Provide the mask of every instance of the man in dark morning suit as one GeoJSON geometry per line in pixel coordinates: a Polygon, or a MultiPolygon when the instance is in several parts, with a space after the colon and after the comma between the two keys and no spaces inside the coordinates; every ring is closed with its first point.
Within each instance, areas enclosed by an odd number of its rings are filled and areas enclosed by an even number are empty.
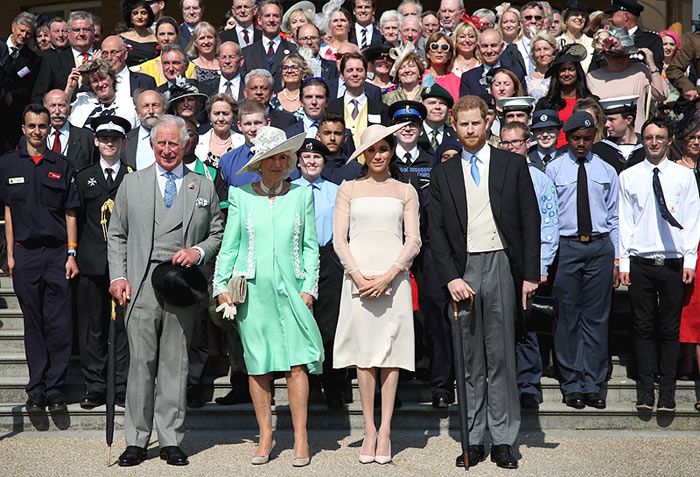
{"type": "Polygon", "coordinates": [[[21,119],[23,108],[30,102],[31,93],[39,71],[40,58],[30,47],[27,43],[34,33],[35,27],[35,17],[31,14],[24,12],[16,16],[11,25],[11,33],[5,42],[8,49],[8,57],[2,64],[3,73],[6,80],[0,88],[1,92],[0,99],[3,103],[3,115],[6,128],[3,128],[2,151],[14,148],[18,143],[19,138],[22,134],[21,127],[21,119]]]}
{"type": "Polygon", "coordinates": [[[273,92],[273,79],[271,75],[267,70],[260,68],[248,72],[245,77],[245,82],[244,95],[245,99],[254,99],[261,102],[268,110],[268,117],[272,126],[283,129],[293,124],[297,121],[295,116],[290,113],[269,107],[269,103],[273,92]]]}
{"type": "Polygon", "coordinates": [[[254,0],[233,0],[231,8],[232,14],[236,21],[234,28],[220,32],[219,37],[221,42],[232,41],[239,45],[241,49],[262,40],[262,32],[254,27],[254,19],[257,13],[257,7],[254,0]]]}
{"type": "Polygon", "coordinates": [[[355,19],[355,23],[350,30],[348,41],[356,45],[361,49],[373,45],[383,44],[384,39],[377,26],[373,23],[376,7],[375,0],[352,0],[352,12],[355,19]]]}
{"type": "Polygon", "coordinates": [[[184,48],[187,48],[191,40],[194,27],[200,22],[202,21],[204,12],[204,0],[179,0],[183,22],[179,27],[178,32],[178,44],[184,48]]]}
{"type": "Polygon", "coordinates": [[[35,103],[41,103],[43,96],[52,89],[65,89],[68,77],[73,69],[92,58],[94,38],[94,27],[92,17],[89,13],[82,11],[72,11],[69,20],[69,39],[70,47],[65,49],[41,55],[41,63],[38,76],[32,92],[31,100],[35,103]]]}
{"type": "MultiPolygon", "coordinates": [[[[77,172],[75,182],[81,205],[78,221],[79,238],[78,242],[77,261],[81,272],[76,292],[80,298],[76,303],[81,369],[86,382],[86,393],[80,403],[82,408],[89,409],[105,404],[108,327],[111,310],[111,298],[108,291],[110,283],[107,260],[107,231],[111,211],[118,188],[124,176],[134,170],[118,160],[131,124],[126,119],[116,116],[95,117],[90,126],[95,131],[95,141],[100,158],[92,165],[77,172]]],[[[118,405],[124,406],[128,365],[128,345],[122,314],[117,315],[116,355],[116,393],[118,405]]]]}
{"type": "Polygon", "coordinates": [[[613,0],[609,9],[605,10],[606,14],[611,15],[610,20],[614,26],[625,27],[633,38],[634,44],[637,48],[648,48],[653,54],[655,64],[658,71],[662,71],[663,67],[663,46],[661,38],[655,33],[644,29],[638,26],[639,17],[644,10],[644,6],[636,0],[613,0]]]}
{"type": "Polygon", "coordinates": [[[128,98],[131,98],[137,90],[156,89],[155,79],[151,76],[143,73],[134,72],[128,69],[126,63],[128,52],[127,46],[122,38],[117,35],[107,36],[102,42],[101,47],[101,54],[102,58],[109,62],[117,75],[117,85],[116,90],[117,96],[124,95],[128,98]],[[125,83],[128,83],[128,88],[123,87],[125,83]]]}
{"type": "MultiPolygon", "coordinates": [[[[465,368],[469,409],[469,463],[473,466],[485,458],[484,440],[487,427],[492,439],[491,458],[499,467],[514,468],[518,465],[511,448],[517,438],[520,425],[520,412],[515,360],[515,321],[527,298],[533,295],[540,278],[540,215],[527,163],[524,157],[493,148],[486,143],[486,122],[488,107],[484,101],[474,96],[466,96],[457,101],[453,109],[456,132],[463,146],[462,156],[439,164],[432,171],[429,209],[431,246],[438,272],[451,297],[461,307],[465,368]],[[470,308],[465,300],[472,298],[474,307],[470,308]]],[[[455,464],[465,465],[461,454],[455,464]]]]}
{"type": "Polygon", "coordinates": [[[259,5],[258,20],[262,30],[262,41],[256,42],[249,46],[243,48],[244,63],[243,67],[244,75],[252,70],[262,68],[270,72],[274,78],[273,87],[275,91],[281,90],[281,67],[283,59],[289,54],[297,51],[298,47],[280,36],[282,16],[282,5],[276,0],[265,0],[259,5]]]}
{"type": "Polygon", "coordinates": [[[230,95],[233,99],[239,103],[245,99],[244,94],[244,79],[240,74],[243,59],[239,45],[232,41],[226,41],[219,44],[218,51],[218,58],[220,69],[220,78],[216,87],[216,92],[230,95]]]}
{"type": "MultiPolygon", "coordinates": [[[[171,86],[175,84],[178,78],[184,78],[189,61],[185,50],[177,44],[166,44],[161,51],[161,60],[163,72],[166,82],[154,89],[164,94],[171,86]]],[[[186,82],[195,86],[200,92],[209,96],[215,94],[218,90],[218,83],[214,80],[206,82],[200,82],[196,80],[187,78],[186,82]]]]}
{"type": "Polygon", "coordinates": [[[47,92],[43,100],[44,106],[49,110],[51,127],[47,139],[47,147],[54,152],[64,155],[77,171],[92,164],[94,148],[93,132],[86,128],[77,127],[70,124],[67,119],[70,113],[70,105],[68,97],[64,91],[57,89],[47,92]]]}
{"type": "Polygon", "coordinates": [[[298,28],[298,45],[301,47],[308,47],[311,51],[314,63],[312,66],[320,70],[320,75],[326,82],[329,88],[329,98],[337,98],[338,79],[339,75],[337,65],[335,61],[328,60],[320,57],[319,53],[320,49],[320,39],[321,37],[319,29],[312,23],[307,23],[298,28]]]}
{"type": "Polygon", "coordinates": [[[471,95],[480,95],[490,92],[490,83],[489,72],[502,68],[512,71],[519,79],[523,88],[524,94],[527,94],[525,77],[526,73],[523,67],[517,59],[519,55],[516,47],[515,51],[506,52],[506,45],[499,31],[494,29],[488,29],[481,33],[477,45],[477,47],[483,58],[483,63],[482,65],[467,72],[462,75],[460,86],[460,96],[471,95]]]}

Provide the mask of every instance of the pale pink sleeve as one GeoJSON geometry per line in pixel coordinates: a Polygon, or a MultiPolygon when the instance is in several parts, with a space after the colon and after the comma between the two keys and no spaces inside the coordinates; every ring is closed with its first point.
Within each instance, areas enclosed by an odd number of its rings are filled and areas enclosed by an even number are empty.
{"type": "Polygon", "coordinates": [[[350,250],[349,245],[348,238],[350,215],[350,203],[352,196],[353,181],[344,181],[337,191],[334,209],[333,224],[333,245],[336,253],[345,270],[348,274],[358,270],[357,264],[350,250]]]}
{"type": "Polygon", "coordinates": [[[403,218],[404,224],[404,244],[400,253],[396,260],[395,264],[403,270],[409,270],[413,260],[420,252],[421,244],[419,221],[419,201],[417,193],[413,186],[405,184],[404,214],[403,218]]]}

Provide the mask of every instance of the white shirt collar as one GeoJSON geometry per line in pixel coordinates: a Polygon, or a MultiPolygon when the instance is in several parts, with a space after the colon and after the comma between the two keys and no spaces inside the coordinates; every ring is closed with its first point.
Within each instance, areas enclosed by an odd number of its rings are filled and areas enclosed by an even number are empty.
{"type": "Polygon", "coordinates": [[[654,168],[658,168],[661,173],[665,172],[665,168],[666,170],[670,165],[671,161],[667,159],[669,158],[665,158],[657,165],[656,165],[652,163],[647,159],[646,159],[642,162],[649,171],[653,171],[654,168]]]}
{"type": "MultiPolygon", "coordinates": [[[[184,166],[182,162],[179,165],[174,168],[171,172],[175,175],[176,179],[179,179],[183,177],[184,173],[184,166]]],[[[162,176],[168,172],[164,169],[157,162],[155,163],[156,167],[156,171],[158,176],[162,176]]]]}
{"type": "MultiPolygon", "coordinates": [[[[80,52],[72,46],[70,48],[75,59],[82,59],[83,53],[80,52]]],[[[93,53],[93,49],[91,46],[86,52],[91,57],[93,53]]]]}
{"type": "Polygon", "coordinates": [[[306,114],[304,114],[303,119],[305,129],[308,129],[312,127],[319,127],[313,125],[314,122],[318,122],[318,119],[314,119],[310,117],[306,114]]]}
{"type": "Polygon", "coordinates": [[[6,43],[11,55],[12,49],[12,48],[16,48],[19,50],[23,49],[22,48],[22,46],[17,46],[13,43],[12,39],[12,35],[9,35],[7,39],[6,43]]]}
{"type": "Polygon", "coordinates": [[[440,125],[436,128],[432,128],[428,123],[424,121],[423,123],[426,134],[429,134],[434,130],[438,132],[438,134],[442,134],[444,131],[445,126],[444,123],[440,125]]]}
{"type": "Polygon", "coordinates": [[[405,157],[406,153],[409,153],[411,156],[411,162],[414,162],[418,158],[419,152],[417,145],[410,150],[406,150],[403,146],[397,143],[396,147],[396,151],[395,153],[398,158],[402,163],[406,164],[405,157]]]}
{"type": "Polygon", "coordinates": [[[106,180],[107,175],[106,170],[108,167],[112,169],[113,173],[113,179],[115,179],[120,169],[120,162],[118,159],[115,163],[115,164],[110,166],[104,159],[100,158],[100,165],[103,175],[104,176],[106,180]]]}
{"type": "Polygon", "coordinates": [[[237,74],[235,77],[229,80],[225,78],[223,75],[220,75],[220,79],[219,88],[221,90],[225,90],[226,86],[226,83],[229,81],[231,82],[231,88],[235,90],[236,86],[240,84],[240,74],[237,74]]]}
{"type": "Polygon", "coordinates": [[[346,89],[346,91],[344,95],[344,101],[346,105],[351,106],[352,106],[351,102],[353,99],[357,100],[358,104],[358,109],[361,109],[363,106],[367,98],[364,92],[359,96],[357,97],[352,96],[346,89]]]}
{"type": "Polygon", "coordinates": [[[123,69],[118,72],[116,76],[120,78],[126,78],[128,81],[130,77],[129,72],[130,72],[127,66],[126,65],[123,69]]]}
{"type": "MultiPolygon", "coordinates": [[[[69,121],[66,120],[64,124],[57,130],[59,131],[61,136],[68,136],[70,131],[70,125],[69,121]]],[[[50,139],[53,135],[56,129],[52,127],[51,133],[49,134],[50,139]]]]}
{"type": "Polygon", "coordinates": [[[633,28],[628,29],[628,33],[630,37],[633,37],[638,28],[638,26],[634,26],[633,28]]]}
{"type": "MultiPolygon", "coordinates": [[[[477,156],[477,163],[481,165],[487,163],[490,159],[490,147],[488,143],[485,143],[483,147],[474,154],[477,156]]],[[[468,163],[472,162],[471,161],[472,154],[463,148],[462,153],[462,159],[468,163]]]]}
{"type": "Polygon", "coordinates": [[[142,126],[139,126],[139,135],[138,133],[139,140],[149,140],[150,142],[150,137],[151,131],[142,126]]]}

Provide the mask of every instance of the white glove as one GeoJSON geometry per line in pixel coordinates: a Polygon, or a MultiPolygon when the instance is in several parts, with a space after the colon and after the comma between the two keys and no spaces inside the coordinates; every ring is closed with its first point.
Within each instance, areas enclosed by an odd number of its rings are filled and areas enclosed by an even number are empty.
{"type": "Polygon", "coordinates": [[[216,312],[220,312],[223,311],[223,319],[231,321],[235,320],[235,317],[237,313],[237,307],[234,305],[229,305],[226,303],[222,303],[216,308],[216,312]]]}

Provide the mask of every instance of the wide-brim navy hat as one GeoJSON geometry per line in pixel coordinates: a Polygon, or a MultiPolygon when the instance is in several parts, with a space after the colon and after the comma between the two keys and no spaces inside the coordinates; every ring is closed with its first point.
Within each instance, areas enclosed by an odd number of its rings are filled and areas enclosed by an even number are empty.
{"type": "Polygon", "coordinates": [[[159,264],[153,269],[151,281],[158,301],[181,307],[192,306],[203,301],[207,300],[207,292],[208,286],[206,278],[200,269],[196,266],[185,267],[178,265],[174,265],[170,260],[159,264]]]}

